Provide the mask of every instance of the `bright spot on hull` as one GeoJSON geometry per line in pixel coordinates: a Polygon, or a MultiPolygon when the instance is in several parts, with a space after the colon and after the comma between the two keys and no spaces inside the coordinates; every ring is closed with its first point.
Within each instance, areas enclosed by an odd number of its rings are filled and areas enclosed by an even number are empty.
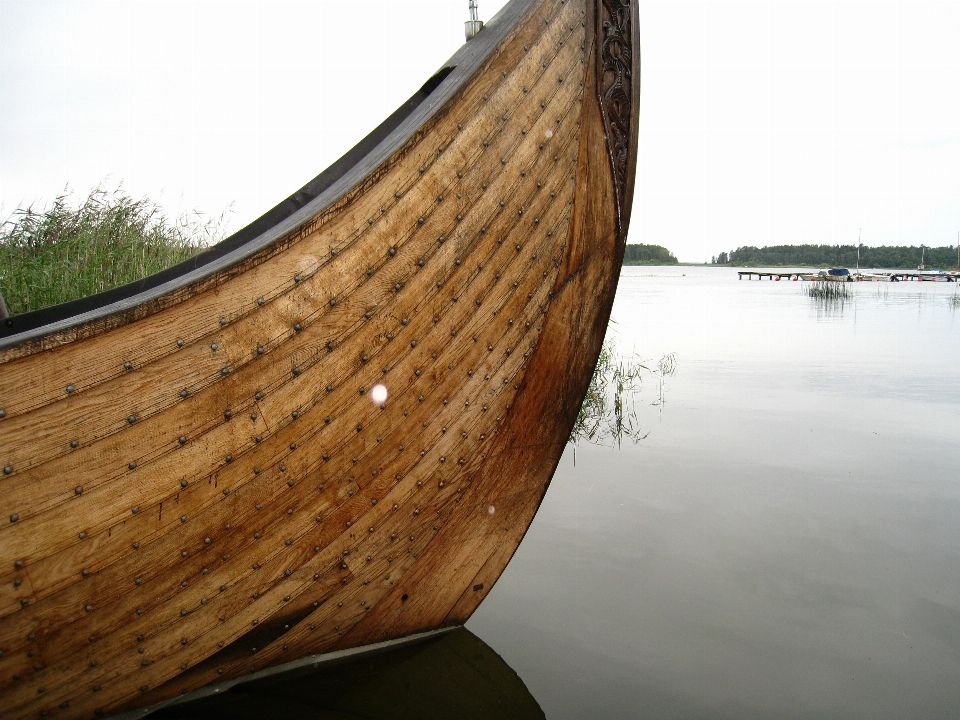
{"type": "Polygon", "coordinates": [[[374,403],[381,404],[385,402],[388,396],[388,392],[385,386],[381,384],[377,384],[370,390],[370,397],[374,403]]]}

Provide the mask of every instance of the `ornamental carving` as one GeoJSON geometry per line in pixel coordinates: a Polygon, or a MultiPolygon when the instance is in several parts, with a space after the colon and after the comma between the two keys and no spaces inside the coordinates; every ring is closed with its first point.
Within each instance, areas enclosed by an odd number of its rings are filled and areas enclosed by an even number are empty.
{"type": "Polygon", "coordinates": [[[598,0],[597,6],[598,50],[598,92],[613,172],[617,203],[618,227],[623,228],[622,220],[627,200],[628,168],[630,162],[633,97],[633,71],[634,57],[631,0],[598,0]]]}

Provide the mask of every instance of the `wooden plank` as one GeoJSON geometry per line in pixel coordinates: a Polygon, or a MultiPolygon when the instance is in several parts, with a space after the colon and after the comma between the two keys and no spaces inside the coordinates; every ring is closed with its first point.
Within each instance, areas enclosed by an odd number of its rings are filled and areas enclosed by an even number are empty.
{"type": "Polygon", "coordinates": [[[429,121],[351,190],[272,244],[229,268],[113,317],[0,352],[0,401],[5,409],[0,459],[13,470],[0,477],[0,509],[17,519],[0,526],[0,555],[14,572],[0,601],[0,669],[0,694],[15,717],[68,705],[68,717],[138,707],[208,683],[302,656],[464,621],[494,583],[528,527],[562,451],[603,337],[623,249],[622,206],[630,191],[610,170],[608,134],[624,126],[601,101],[610,79],[595,39],[611,4],[539,0],[429,121]],[[389,389],[386,401],[370,400],[376,383],[389,389]]]}

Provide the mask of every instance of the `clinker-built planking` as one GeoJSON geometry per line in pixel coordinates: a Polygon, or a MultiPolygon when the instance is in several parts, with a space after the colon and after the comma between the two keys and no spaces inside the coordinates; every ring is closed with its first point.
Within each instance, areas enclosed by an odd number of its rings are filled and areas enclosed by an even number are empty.
{"type": "Polygon", "coordinates": [[[159,278],[101,297],[10,320],[0,343],[0,713],[5,717],[92,717],[151,704],[203,686],[312,654],[354,647],[464,622],[496,581],[532,520],[562,452],[597,358],[616,286],[633,193],[639,84],[636,3],[628,0],[514,0],[450,61],[450,67],[339,165],[220,248],[159,278]]]}

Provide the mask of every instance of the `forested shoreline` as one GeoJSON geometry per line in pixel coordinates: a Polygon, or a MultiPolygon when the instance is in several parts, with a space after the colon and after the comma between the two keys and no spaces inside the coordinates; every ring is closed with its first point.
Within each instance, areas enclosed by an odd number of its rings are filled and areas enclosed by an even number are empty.
{"type": "Polygon", "coordinates": [[[622,265],[675,265],[679,263],[678,259],[666,248],[658,245],[642,244],[627,244],[622,265]]]}
{"type": "MultiPolygon", "coordinates": [[[[711,258],[711,264],[717,264],[746,267],[855,267],[857,263],[857,245],[779,245],[760,248],[753,246],[744,246],[711,258]]],[[[921,262],[921,251],[924,265],[929,269],[936,268],[948,269],[958,264],[956,246],[929,247],[911,246],[861,246],[859,264],[860,268],[915,269],[921,262]]]]}

